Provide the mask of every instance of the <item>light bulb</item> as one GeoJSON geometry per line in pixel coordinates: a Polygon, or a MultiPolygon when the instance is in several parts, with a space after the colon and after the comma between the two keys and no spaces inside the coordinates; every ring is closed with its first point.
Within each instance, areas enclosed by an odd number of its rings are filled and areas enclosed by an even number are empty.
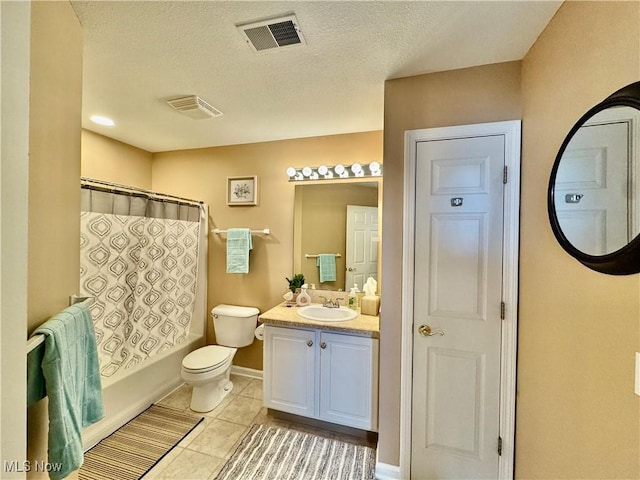
{"type": "Polygon", "coordinates": [[[362,168],[360,164],[358,163],[354,163],[351,167],[351,171],[355,174],[357,175],[358,173],[362,171],[362,168]]]}
{"type": "Polygon", "coordinates": [[[321,175],[326,175],[328,173],[328,169],[325,165],[321,165],[323,166],[318,167],[318,173],[321,175]]]}
{"type": "Polygon", "coordinates": [[[309,167],[305,167],[302,169],[302,173],[305,177],[309,177],[311,175],[312,171],[313,170],[309,167]]]}
{"type": "Polygon", "coordinates": [[[335,170],[336,174],[341,175],[345,172],[345,169],[343,165],[339,164],[334,167],[334,172],[335,170]]]}
{"type": "Polygon", "coordinates": [[[294,177],[296,174],[296,169],[292,167],[288,167],[286,171],[288,177],[294,177]]]}
{"type": "Polygon", "coordinates": [[[375,175],[379,173],[380,171],[380,165],[379,163],[374,161],[369,164],[369,168],[371,173],[375,175]]]}

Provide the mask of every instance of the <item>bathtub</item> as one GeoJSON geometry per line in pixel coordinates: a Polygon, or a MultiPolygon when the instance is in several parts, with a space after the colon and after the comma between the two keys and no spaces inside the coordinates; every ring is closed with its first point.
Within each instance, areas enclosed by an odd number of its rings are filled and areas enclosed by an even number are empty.
{"type": "Polygon", "coordinates": [[[205,337],[191,332],[184,342],[134,367],[102,380],[103,397],[106,415],[102,420],[90,426],[83,431],[83,446],[85,451],[93,446],[180,385],[183,381],[180,374],[182,360],[187,354],[205,343],[205,337]]]}

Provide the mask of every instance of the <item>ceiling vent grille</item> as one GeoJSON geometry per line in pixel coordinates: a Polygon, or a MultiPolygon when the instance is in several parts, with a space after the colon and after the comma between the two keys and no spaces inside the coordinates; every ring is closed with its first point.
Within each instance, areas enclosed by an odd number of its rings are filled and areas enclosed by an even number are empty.
{"type": "Polygon", "coordinates": [[[299,46],[306,44],[295,15],[288,15],[283,17],[240,25],[236,26],[251,49],[255,52],[261,52],[299,46]]]}
{"type": "Polygon", "coordinates": [[[221,116],[223,113],[196,95],[192,95],[168,100],[167,103],[177,111],[194,119],[201,119],[221,116]]]}

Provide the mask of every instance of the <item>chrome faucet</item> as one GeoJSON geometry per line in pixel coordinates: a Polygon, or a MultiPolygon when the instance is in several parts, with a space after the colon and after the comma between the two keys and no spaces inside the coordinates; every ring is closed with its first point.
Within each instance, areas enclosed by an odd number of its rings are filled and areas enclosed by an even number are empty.
{"type": "Polygon", "coordinates": [[[339,308],[340,306],[339,301],[344,300],[344,298],[337,298],[333,301],[324,296],[320,296],[318,297],[324,300],[323,305],[323,307],[330,308],[339,308]]]}

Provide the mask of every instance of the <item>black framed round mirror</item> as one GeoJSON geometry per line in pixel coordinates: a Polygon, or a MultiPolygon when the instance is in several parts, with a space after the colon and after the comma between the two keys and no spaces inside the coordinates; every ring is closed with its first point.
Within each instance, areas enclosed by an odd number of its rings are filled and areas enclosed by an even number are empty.
{"type": "Polygon", "coordinates": [[[601,273],[616,275],[626,275],[640,272],[640,82],[636,82],[617,91],[584,114],[572,128],[563,142],[554,162],[549,183],[547,203],[550,222],[554,234],[561,246],[572,256],[586,266],[601,273]]]}

